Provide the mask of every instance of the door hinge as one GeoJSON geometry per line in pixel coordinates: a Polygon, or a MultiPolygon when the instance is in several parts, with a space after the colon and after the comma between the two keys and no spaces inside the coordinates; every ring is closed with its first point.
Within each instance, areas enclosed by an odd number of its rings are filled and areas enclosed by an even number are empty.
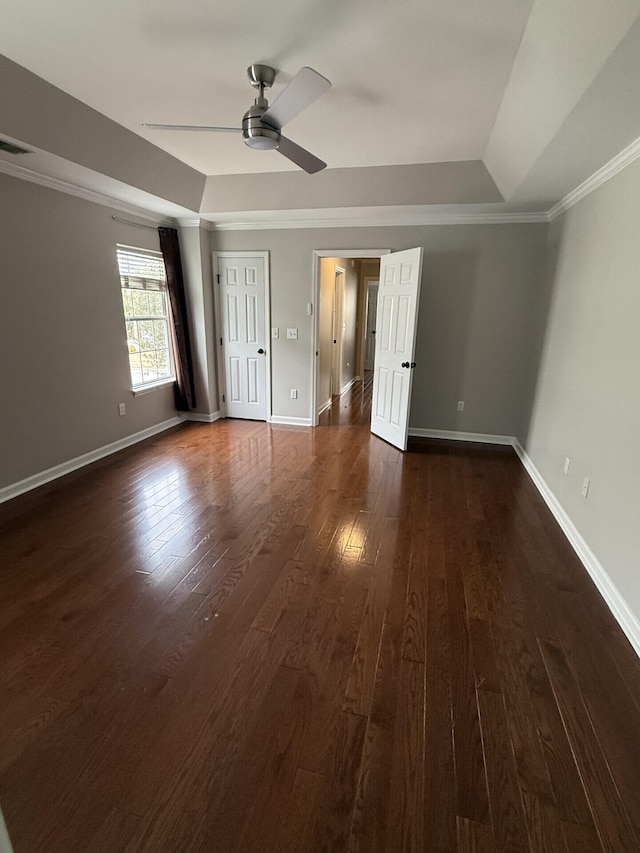
{"type": "Polygon", "coordinates": [[[220,284],[221,274],[216,274],[217,283],[220,284]]]}
{"type": "Polygon", "coordinates": [[[224,394],[222,396],[222,402],[226,402],[226,398],[224,394]]]}
{"type": "Polygon", "coordinates": [[[223,343],[223,339],[224,338],[220,337],[220,344],[222,347],[223,343]]]}

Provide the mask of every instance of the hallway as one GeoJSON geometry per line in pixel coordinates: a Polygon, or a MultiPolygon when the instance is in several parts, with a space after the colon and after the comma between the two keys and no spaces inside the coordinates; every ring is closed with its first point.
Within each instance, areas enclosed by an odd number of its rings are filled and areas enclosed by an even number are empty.
{"type": "Polygon", "coordinates": [[[371,381],[356,384],[324,413],[316,430],[229,419],[210,425],[189,423],[0,506],[0,801],[16,853],[432,853],[578,853],[640,851],[640,663],[511,448],[422,441],[405,455],[368,433],[371,381]]]}

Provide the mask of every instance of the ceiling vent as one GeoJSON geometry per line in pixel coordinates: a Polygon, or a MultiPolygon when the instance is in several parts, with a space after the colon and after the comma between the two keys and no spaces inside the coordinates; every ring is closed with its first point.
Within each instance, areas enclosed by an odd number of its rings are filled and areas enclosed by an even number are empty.
{"type": "Polygon", "coordinates": [[[16,155],[32,153],[26,149],[20,147],[4,140],[0,139],[0,150],[12,154],[16,155]]]}

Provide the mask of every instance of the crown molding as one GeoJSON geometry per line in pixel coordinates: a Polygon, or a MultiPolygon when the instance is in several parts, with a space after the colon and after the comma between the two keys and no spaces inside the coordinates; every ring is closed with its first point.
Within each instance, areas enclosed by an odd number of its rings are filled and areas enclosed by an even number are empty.
{"type": "Polygon", "coordinates": [[[576,188],[547,211],[548,221],[552,221],[602,185],[640,157],[640,138],[638,138],[576,188]]]}
{"type": "Polygon", "coordinates": [[[179,227],[190,228],[196,228],[205,227],[210,223],[207,223],[203,220],[198,217],[193,217],[189,218],[177,217],[176,223],[179,227]]]}
{"type": "Polygon", "coordinates": [[[141,218],[155,225],[175,226],[176,222],[172,218],[160,215],[134,204],[125,202],[107,194],[92,190],[72,182],[46,175],[5,160],[0,160],[0,173],[13,177],[70,195],[141,218]]]}
{"type": "Polygon", "coordinates": [[[527,223],[548,222],[547,212],[534,212],[475,213],[468,211],[457,213],[440,213],[436,212],[386,215],[377,211],[369,215],[365,214],[343,217],[325,217],[319,210],[319,216],[313,216],[267,220],[215,221],[208,223],[211,231],[239,231],[311,229],[330,228],[419,226],[432,225],[477,225],[527,223]]]}
{"type": "Polygon", "coordinates": [[[640,138],[638,138],[581,184],[546,211],[530,211],[474,212],[471,208],[457,212],[430,210],[391,213],[382,208],[345,215],[329,215],[320,208],[316,215],[305,210],[305,216],[296,216],[294,211],[288,211],[282,219],[283,211],[272,211],[273,219],[265,219],[266,211],[260,211],[258,218],[216,221],[203,216],[173,217],[155,213],[147,208],[60,178],[53,177],[6,160],[0,160],[0,173],[23,180],[128,214],[133,215],[155,225],[204,228],[209,231],[250,231],[374,227],[400,227],[442,225],[487,225],[549,223],[568,210],[640,157],[640,138]]]}

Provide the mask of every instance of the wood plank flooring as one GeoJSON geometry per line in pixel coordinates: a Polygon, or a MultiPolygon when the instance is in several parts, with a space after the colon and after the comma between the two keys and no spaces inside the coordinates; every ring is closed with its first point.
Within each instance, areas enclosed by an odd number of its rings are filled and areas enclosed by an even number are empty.
{"type": "Polygon", "coordinates": [[[327,411],[316,430],[238,421],[185,425],[0,507],[0,802],[17,853],[494,853],[637,853],[640,849],[640,664],[511,449],[424,441],[404,455],[368,433],[370,386],[361,382],[327,411]]]}

